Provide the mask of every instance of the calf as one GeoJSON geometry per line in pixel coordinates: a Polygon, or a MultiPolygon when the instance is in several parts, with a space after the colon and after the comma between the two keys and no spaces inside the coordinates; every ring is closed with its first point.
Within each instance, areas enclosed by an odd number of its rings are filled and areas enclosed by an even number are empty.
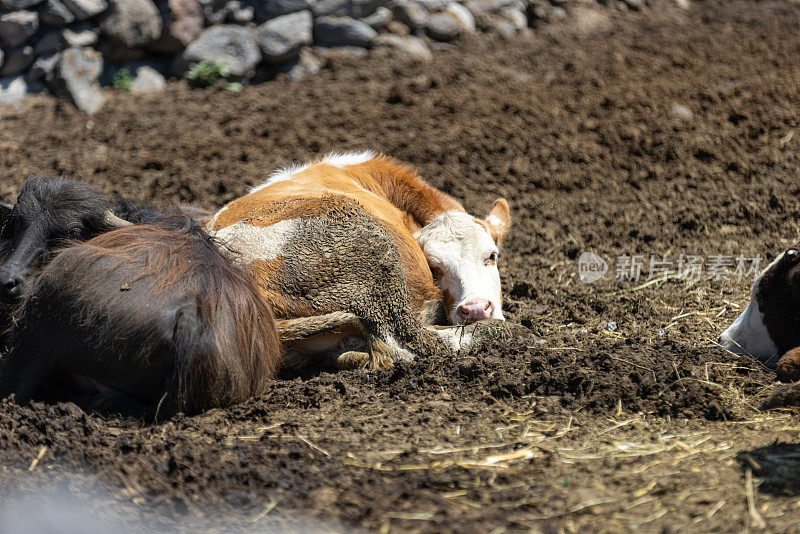
{"type": "Polygon", "coordinates": [[[157,224],[115,230],[62,251],[45,267],[20,304],[15,316],[17,326],[11,333],[8,353],[0,358],[0,398],[14,393],[19,403],[34,398],[76,401],[89,409],[140,413],[146,409],[165,417],[179,410],[190,413],[235,403],[263,392],[281,360],[281,350],[272,313],[250,277],[222,255],[207,234],[188,216],[163,219],[157,224]]]}
{"type": "Polygon", "coordinates": [[[721,334],[719,341],[722,346],[735,353],[746,354],[763,361],[772,367],[776,365],[778,356],[800,345],[800,241],[780,255],[764,270],[754,284],[749,305],[730,327],[721,334]]]}
{"type": "Polygon", "coordinates": [[[350,196],[326,191],[322,195],[284,194],[274,196],[266,189],[231,202],[215,216],[211,223],[215,236],[237,262],[252,269],[261,292],[279,319],[300,318],[330,314],[343,319],[340,324],[333,323],[327,333],[290,344],[286,365],[299,368],[313,362],[325,361],[338,368],[366,367],[375,368],[389,365],[394,361],[450,350],[435,334],[424,329],[419,315],[428,301],[440,295],[433,284],[423,255],[412,239],[401,249],[396,238],[403,233],[405,227],[393,228],[350,196]],[[417,265],[417,270],[409,277],[405,265],[417,265]]]}
{"type": "MultiPolygon", "coordinates": [[[[444,300],[446,319],[453,324],[465,324],[484,319],[503,319],[500,281],[498,263],[499,248],[510,227],[511,220],[508,204],[504,199],[496,200],[490,214],[484,219],[472,218],[457,200],[427,184],[415,171],[388,157],[368,152],[334,155],[305,165],[289,167],[273,173],[265,183],[251,190],[251,194],[237,201],[236,208],[252,203],[291,197],[319,198],[328,194],[342,195],[355,201],[391,232],[402,255],[410,288],[417,306],[437,294],[444,300]]],[[[231,223],[233,215],[224,208],[212,220],[212,228],[220,228],[231,223]]]]}

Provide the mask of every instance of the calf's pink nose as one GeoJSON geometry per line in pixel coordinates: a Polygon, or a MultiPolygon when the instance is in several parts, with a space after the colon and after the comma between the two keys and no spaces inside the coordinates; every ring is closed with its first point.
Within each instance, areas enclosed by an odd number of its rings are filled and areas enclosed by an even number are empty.
{"type": "Polygon", "coordinates": [[[490,301],[486,300],[476,300],[460,305],[456,311],[465,324],[469,324],[481,320],[490,319],[493,313],[494,307],[490,301]]]}

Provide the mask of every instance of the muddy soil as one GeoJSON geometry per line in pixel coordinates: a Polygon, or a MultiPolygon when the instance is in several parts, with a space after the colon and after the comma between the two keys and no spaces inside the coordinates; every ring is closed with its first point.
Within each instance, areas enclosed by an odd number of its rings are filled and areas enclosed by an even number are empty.
{"type": "Polygon", "coordinates": [[[435,185],[463,200],[472,213],[484,214],[498,195],[509,199],[516,222],[500,258],[507,317],[536,334],[484,344],[456,357],[435,357],[376,372],[347,372],[277,379],[267,394],[237,407],[156,423],[86,415],[73,405],[0,405],[0,515],[6,532],[26,524],[75,525],[82,532],[115,530],[241,532],[269,530],[418,532],[734,531],[765,526],[776,533],[800,529],[800,421],[795,411],[760,412],[757,405],[776,387],[774,372],[748,358],[728,355],[713,342],[748,302],[749,285],[735,281],[616,282],[614,267],[605,279],[587,286],[578,280],[576,260],[589,249],[613,263],[619,255],[716,254],[772,257],[798,237],[800,66],[800,8],[793,2],[699,2],[687,10],[658,0],[643,12],[577,10],[564,22],[510,42],[478,37],[420,67],[377,55],[354,64],[338,63],[306,83],[279,81],[235,92],[194,90],[175,82],[162,94],[142,97],[115,93],[100,114],[88,119],[65,102],[36,97],[17,109],[0,111],[0,197],[9,202],[22,180],[32,175],[61,175],[86,181],[103,190],[161,204],[183,201],[214,209],[262,181],[275,166],[338,150],[377,148],[416,166],[435,185]]]}

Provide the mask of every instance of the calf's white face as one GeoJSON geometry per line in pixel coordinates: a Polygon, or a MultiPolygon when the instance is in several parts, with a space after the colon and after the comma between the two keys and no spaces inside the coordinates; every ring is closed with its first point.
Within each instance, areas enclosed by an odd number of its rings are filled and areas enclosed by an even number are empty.
{"type": "Polygon", "coordinates": [[[451,211],[441,214],[414,235],[427,258],[438,286],[444,291],[448,317],[453,324],[466,324],[485,319],[503,319],[500,277],[497,264],[500,244],[508,231],[511,221],[508,205],[504,199],[498,199],[486,220],[479,220],[461,211],[451,211]]]}
{"type": "Polygon", "coordinates": [[[735,353],[749,355],[774,366],[779,356],[800,345],[800,256],[799,243],[780,255],[763,271],[754,285],[748,307],[720,336],[719,341],[722,346],[735,353]]]}
{"type": "Polygon", "coordinates": [[[751,300],[744,312],[738,316],[736,320],[720,336],[719,342],[726,349],[737,354],[745,354],[761,360],[769,360],[778,354],[778,349],[771,337],[764,322],[764,316],[759,307],[756,294],[758,286],[756,284],[751,295],[751,300]]]}

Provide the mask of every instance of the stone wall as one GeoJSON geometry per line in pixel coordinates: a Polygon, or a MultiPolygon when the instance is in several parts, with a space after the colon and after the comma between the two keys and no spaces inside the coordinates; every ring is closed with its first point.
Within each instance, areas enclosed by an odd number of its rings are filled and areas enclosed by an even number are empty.
{"type": "MultiPolygon", "coordinates": [[[[139,93],[163,88],[165,76],[181,77],[198,62],[225,62],[230,80],[241,82],[264,81],[281,74],[298,81],[319,71],[333,53],[357,57],[377,48],[389,48],[416,61],[429,61],[436,43],[455,41],[463,35],[478,31],[493,32],[506,39],[542,20],[564,17],[565,11],[557,0],[318,0],[0,0],[0,105],[14,102],[29,92],[49,91],[68,95],[79,108],[90,114],[101,108],[104,98],[100,83],[110,83],[114,72],[127,65],[133,81],[125,88],[139,93]]],[[[642,0],[628,0],[633,9],[642,0]]]]}

